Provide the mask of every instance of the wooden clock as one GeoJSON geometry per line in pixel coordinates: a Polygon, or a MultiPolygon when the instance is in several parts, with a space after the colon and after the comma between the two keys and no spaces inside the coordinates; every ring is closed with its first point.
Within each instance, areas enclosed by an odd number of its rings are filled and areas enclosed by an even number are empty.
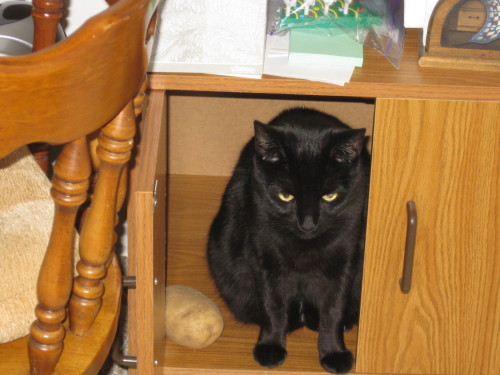
{"type": "Polygon", "coordinates": [[[419,60],[419,65],[423,67],[432,67],[490,71],[500,71],[500,0],[440,0],[436,6],[430,19],[425,50],[419,60]]]}

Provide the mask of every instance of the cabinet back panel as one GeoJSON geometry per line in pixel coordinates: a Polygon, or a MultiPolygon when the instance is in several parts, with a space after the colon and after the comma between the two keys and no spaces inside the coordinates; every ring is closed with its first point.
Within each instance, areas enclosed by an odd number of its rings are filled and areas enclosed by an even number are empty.
{"type": "Polygon", "coordinates": [[[232,97],[174,96],[170,95],[168,99],[169,142],[169,170],[171,174],[196,175],[230,176],[243,145],[253,136],[253,124],[255,119],[267,123],[283,109],[298,106],[305,106],[317,109],[337,117],[349,125],[356,128],[367,128],[367,136],[372,134],[374,110],[374,104],[348,101],[322,101],[300,100],[264,99],[232,97]]]}

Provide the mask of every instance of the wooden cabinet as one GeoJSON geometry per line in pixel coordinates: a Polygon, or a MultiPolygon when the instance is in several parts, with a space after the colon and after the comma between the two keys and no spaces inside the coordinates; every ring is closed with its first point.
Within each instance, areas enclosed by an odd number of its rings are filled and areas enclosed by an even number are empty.
{"type": "MultiPolygon", "coordinates": [[[[149,77],[152,89],[144,116],[140,147],[133,174],[129,212],[129,274],[137,276],[137,289],[130,292],[130,354],[138,357],[138,374],[262,374],[271,372],[258,366],[251,357],[257,329],[236,324],[225,309],[226,331],[218,343],[204,350],[183,349],[162,338],[165,281],[196,287],[220,302],[206,270],[204,251],[208,226],[217,208],[225,179],[212,176],[167,176],[167,96],[173,92],[201,92],[264,95],[292,94],[312,96],[369,98],[375,101],[375,119],[373,127],[373,159],[360,327],[347,336],[347,344],[356,354],[355,374],[472,374],[491,375],[500,373],[500,261],[497,249],[500,217],[499,184],[500,160],[500,77],[484,72],[464,72],[418,68],[416,32],[408,33],[401,69],[396,71],[379,53],[365,50],[365,67],[356,70],[351,82],[344,87],[273,77],[254,80],[204,75],[155,74],[149,77]],[[406,202],[415,201],[417,212],[417,226],[411,291],[401,293],[399,282],[402,273],[407,222],[406,202]],[[168,221],[168,248],[165,255],[165,221],[168,221]],[[166,195],[167,208],[162,202],[166,195]]],[[[271,373],[303,375],[324,372],[318,364],[315,334],[304,330],[290,338],[287,362],[271,373]]]]}
{"type": "Polygon", "coordinates": [[[500,255],[497,249],[499,209],[500,107],[499,103],[426,100],[381,100],[377,101],[374,134],[372,176],[370,190],[368,230],[366,246],[361,319],[359,332],[356,370],[365,373],[430,374],[498,374],[500,347],[499,327],[500,323],[499,275],[500,255]],[[406,295],[401,292],[399,282],[402,272],[407,224],[406,201],[415,201],[417,212],[417,230],[411,290],[406,295]]]}

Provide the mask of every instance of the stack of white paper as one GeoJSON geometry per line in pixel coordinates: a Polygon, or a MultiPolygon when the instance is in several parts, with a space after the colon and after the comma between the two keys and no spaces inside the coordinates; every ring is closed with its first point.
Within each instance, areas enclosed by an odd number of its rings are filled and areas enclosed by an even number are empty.
{"type": "Polygon", "coordinates": [[[267,0],[235,0],[231,1],[213,0],[168,0],[164,4],[160,14],[159,26],[151,59],[150,71],[157,72],[177,72],[221,74],[260,78],[262,74],[266,26],[267,0]]]}
{"type": "Polygon", "coordinates": [[[277,34],[267,36],[266,48],[264,64],[264,74],[296,78],[329,83],[343,86],[347,82],[349,82],[354,70],[354,66],[327,66],[323,65],[295,64],[288,64],[289,40],[289,33],[281,35],[277,34]]]}

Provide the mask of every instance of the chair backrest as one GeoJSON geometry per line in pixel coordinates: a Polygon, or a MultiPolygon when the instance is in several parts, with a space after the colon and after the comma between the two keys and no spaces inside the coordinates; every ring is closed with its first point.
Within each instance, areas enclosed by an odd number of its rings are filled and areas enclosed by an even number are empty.
{"type": "Polygon", "coordinates": [[[158,0],[121,0],[106,10],[90,19],[70,37],[55,45],[29,55],[0,58],[0,157],[4,156],[21,145],[41,141],[49,143],[64,143],[82,136],[106,124],[119,113],[138,91],[146,73],[148,61],[148,49],[145,43],[149,22],[158,0]]]}
{"type": "MultiPolygon", "coordinates": [[[[71,373],[68,367],[54,369],[62,353],[74,353],[94,358],[86,362],[74,357],[66,361],[76,363],[75,373],[95,373],[104,360],[116,330],[117,308],[112,306],[114,313],[110,314],[108,328],[99,320],[106,305],[105,297],[119,296],[120,278],[118,268],[113,259],[115,217],[125,198],[126,165],[130,157],[135,131],[134,97],[138,94],[144,81],[148,65],[150,26],[159,0],[109,0],[111,7],[90,19],[70,37],[54,45],[24,56],[0,57],[0,159],[21,146],[35,142],[64,145],[57,159],[52,180],[52,196],[55,203],[54,222],[48,247],[38,279],[36,316],[28,343],[30,370],[32,374],[71,373]],[[91,165],[87,136],[100,129],[97,150],[99,171],[93,194],[92,202],[80,234],[78,274],[73,283],[72,246],[75,220],[79,206],[87,200],[91,165]],[[66,315],[68,306],[70,330],[66,332],[62,324],[66,315]],[[92,346],[71,351],[69,346],[80,346],[88,344],[92,346]],[[105,277],[109,283],[104,294],[105,277]]],[[[4,367],[18,347],[16,343],[11,350],[0,347],[0,361],[4,367]]],[[[8,370],[8,374],[27,373],[23,367],[17,372],[16,364],[21,362],[14,360],[8,370]]]]}

